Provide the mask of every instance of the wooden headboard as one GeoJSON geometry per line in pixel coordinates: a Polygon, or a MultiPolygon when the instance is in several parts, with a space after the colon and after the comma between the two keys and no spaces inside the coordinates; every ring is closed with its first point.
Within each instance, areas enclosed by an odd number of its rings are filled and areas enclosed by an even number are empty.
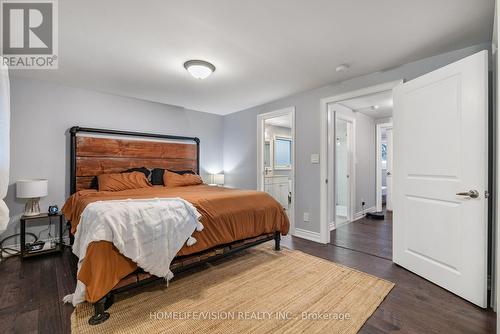
{"type": "Polygon", "coordinates": [[[70,189],[71,195],[77,191],[91,188],[92,179],[97,175],[108,173],[118,173],[133,167],[162,168],[173,170],[192,170],[199,174],[199,138],[123,131],[90,128],[72,127],[70,131],[70,176],[71,182],[70,189]]]}

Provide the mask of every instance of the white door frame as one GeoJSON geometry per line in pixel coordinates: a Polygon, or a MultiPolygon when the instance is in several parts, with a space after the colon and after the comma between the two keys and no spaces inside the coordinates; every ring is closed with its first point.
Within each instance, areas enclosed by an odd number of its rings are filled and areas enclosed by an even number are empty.
{"type": "Polygon", "coordinates": [[[266,119],[282,116],[291,115],[291,128],[292,150],[292,167],[290,173],[291,173],[292,187],[291,191],[292,193],[290,207],[288,214],[289,214],[290,226],[290,234],[295,235],[295,226],[294,222],[295,212],[295,199],[296,195],[295,188],[295,166],[296,162],[295,155],[295,106],[291,106],[289,107],[266,113],[258,114],[257,117],[257,184],[257,190],[264,191],[264,172],[263,168],[264,160],[264,123],[266,119]]]}
{"type": "Polygon", "coordinates": [[[388,122],[386,123],[382,123],[376,124],[376,152],[377,156],[376,161],[376,211],[381,213],[382,209],[382,172],[381,155],[382,129],[392,128],[393,126],[392,122],[388,122]]]}
{"type": "Polygon", "coordinates": [[[347,221],[341,225],[344,225],[353,221],[356,195],[355,189],[356,181],[356,170],[355,166],[357,161],[356,154],[356,119],[335,111],[333,107],[335,104],[329,104],[328,112],[329,114],[329,119],[334,119],[335,122],[329,122],[328,140],[329,144],[328,152],[334,152],[328,156],[329,161],[328,166],[328,171],[329,179],[334,180],[328,190],[329,199],[332,200],[328,203],[329,231],[333,230],[339,227],[336,220],[336,197],[337,181],[335,177],[336,173],[336,162],[334,158],[336,155],[336,123],[339,119],[347,122],[351,124],[351,129],[348,140],[349,142],[349,151],[350,155],[349,160],[349,173],[350,177],[349,198],[349,208],[347,221]]]}
{"type": "Polygon", "coordinates": [[[402,79],[353,91],[322,99],[320,102],[320,182],[320,241],[325,244],[330,242],[330,237],[328,213],[328,188],[329,190],[328,183],[334,184],[334,180],[328,180],[328,167],[329,163],[328,144],[328,125],[330,121],[328,113],[329,105],[334,103],[353,98],[367,95],[379,93],[391,90],[395,87],[403,83],[402,79]]]}

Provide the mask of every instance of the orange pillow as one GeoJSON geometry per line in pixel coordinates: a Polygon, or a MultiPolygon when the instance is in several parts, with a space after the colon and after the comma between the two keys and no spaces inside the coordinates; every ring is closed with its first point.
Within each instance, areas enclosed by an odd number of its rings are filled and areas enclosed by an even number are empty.
{"type": "Polygon", "coordinates": [[[140,172],[132,172],[130,173],[102,174],[98,176],[98,185],[99,191],[120,191],[130,189],[146,188],[151,186],[144,173],[140,172]]]}
{"type": "Polygon", "coordinates": [[[165,170],[163,177],[164,185],[167,187],[178,187],[203,184],[203,182],[200,176],[196,174],[182,174],[182,175],[165,170]]]}

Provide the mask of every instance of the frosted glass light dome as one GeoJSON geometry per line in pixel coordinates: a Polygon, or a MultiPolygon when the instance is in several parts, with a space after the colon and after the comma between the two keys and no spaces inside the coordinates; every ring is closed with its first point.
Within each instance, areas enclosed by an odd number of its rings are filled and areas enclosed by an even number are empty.
{"type": "Polygon", "coordinates": [[[199,79],[204,79],[211,75],[215,70],[215,66],[212,64],[208,62],[200,60],[190,60],[184,63],[184,67],[194,78],[199,79]]]}

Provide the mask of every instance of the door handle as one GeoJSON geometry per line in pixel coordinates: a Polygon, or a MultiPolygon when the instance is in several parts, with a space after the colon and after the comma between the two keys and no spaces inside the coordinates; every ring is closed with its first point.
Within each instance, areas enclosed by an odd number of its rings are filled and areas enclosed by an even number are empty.
{"type": "Polygon", "coordinates": [[[470,190],[467,192],[460,192],[455,195],[461,196],[465,196],[469,197],[473,199],[475,199],[479,197],[479,192],[476,190],[470,190]]]}

